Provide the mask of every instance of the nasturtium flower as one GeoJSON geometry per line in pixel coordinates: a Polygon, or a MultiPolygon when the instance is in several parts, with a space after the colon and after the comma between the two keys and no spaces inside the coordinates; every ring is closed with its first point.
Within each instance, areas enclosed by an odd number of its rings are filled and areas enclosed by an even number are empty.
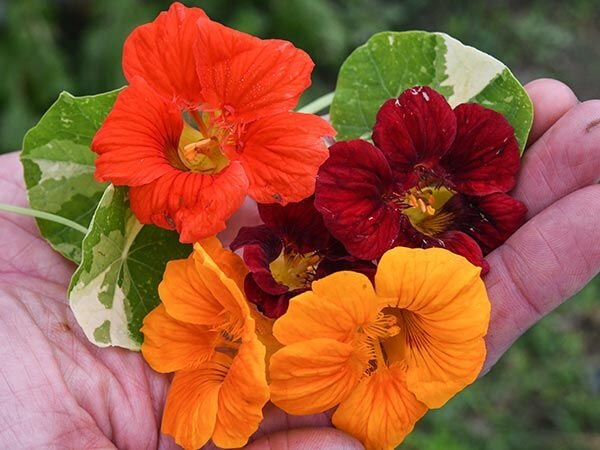
{"type": "Polygon", "coordinates": [[[334,425],[361,440],[368,449],[392,449],[401,442],[428,409],[440,407],[454,395],[476,379],[482,367],[486,353],[484,339],[489,323],[490,305],[479,269],[460,256],[440,248],[414,249],[399,247],[385,253],[378,264],[374,286],[365,275],[349,271],[338,272],[312,283],[312,289],[290,300],[288,311],[274,323],[273,334],[284,346],[270,358],[271,401],[290,414],[315,414],[337,406],[332,418],[334,425]]]}
{"type": "Polygon", "coordinates": [[[309,289],[313,281],[340,270],[353,270],[372,275],[376,268],[371,262],[358,260],[347,253],[341,244],[332,237],[325,226],[321,214],[314,208],[314,198],[310,197],[300,202],[284,206],[259,204],[258,209],[263,225],[242,228],[230,246],[234,251],[243,247],[243,257],[249,271],[245,281],[245,292],[249,301],[257,305],[258,309],[267,317],[276,318],[285,313],[290,298],[309,289]]]}
{"type": "Polygon", "coordinates": [[[253,320],[253,313],[243,294],[243,282],[246,270],[242,260],[232,252],[223,249],[215,237],[195,245],[190,258],[168,262],[159,290],[161,304],[145,317],[142,329],[144,336],[142,355],[154,370],[165,373],[176,372],[167,396],[162,422],[162,432],[174,437],[177,443],[187,449],[198,449],[210,439],[218,446],[224,448],[237,448],[245,445],[248,439],[257,429],[262,419],[262,409],[269,398],[265,364],[266,349],[262,342],[261,331],[270,333],[270,329],[260,330],[261,322],[253,320]]]}
{"type": "Polygon", "coordinates": [[[299,201],[313,194],[318,167],[328,156],[327,147],[322,138],[336,134],[326,121],[315,115],[291,112],[301,94],[310,84],[310,75],[314,64],[308,55],[288,42],[279,40],[262,40],[211,21],[202,10],[175,3],[153,22],[136,28],[128,38],[124,46],[123,69],[129,84],[119,95],[113,108],[92,142],[92,148],[98,155],[95,176],[99,180],[130,187],[131,208],[140,221],[179,231],[181,242],[193,242],[215,234],[225,228],[225,222],[240,206],[247,194],[259,202],[284,204],[299,201]]]}
{"type": "Polygon", "coordinates": [[[461,104],[453,110],[441,94],[428,87],[415,87],[384,103],[377,115],[372,138],[375,145],[363,140],[339,142],[330,147],[330,156],[318,173],[315,204],[332,234],[343,243],[350,253],[362,259],[375,259],[394,246],[418,247],[442,247],[464,256],[486,272],[489,268],[483,256],[499,246],[525,221],[526,207],[506,193],[514,187],[520,163],[519,151],[513,128],[501,114],[477,104],[461,104]]]}

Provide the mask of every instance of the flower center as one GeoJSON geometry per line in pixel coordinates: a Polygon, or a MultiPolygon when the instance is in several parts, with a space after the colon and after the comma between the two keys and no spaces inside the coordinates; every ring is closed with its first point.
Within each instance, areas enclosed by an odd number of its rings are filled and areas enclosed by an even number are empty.
{"type": "Polygon", "coordinates": [[[354,342],[359,358],[367,364],[364,375],[369,376],[378,369],[388,366],[389,359],[384,344],[385,341],[400,334],[401,330],[398,324],[398,320],[395,315],[380,312],[374,322],[367,325],[358,327],[354,342]]]}
{"type": "Polygon", "coordinates": [[[454,193],[445,187],[429,187],[423,188],[414,188],[406,192],[402,202],[407,207],[401,212],[408,217],[413,227],[420,232],[430,236],[434,236],[447,230],[453,219],[453,214],[443,209],[444,205],[451,199],[454,193]]]}
{"type": "Polygon", "coordinates": [[[198,126],[198,129],[194,128],[185,122],[180,138],[177,151],[179,160],[185,168],[191,171],[206,174],[216,174],[220,172],[229,165],[229,160],[222,151],[222,142],[227,139],[228,134],[226,130],[211,129],[206,125],[204,120],[198,112],[190,110],[190,114],[198,126]]]}
{"type": "Polygon", "coordinates": [[[317,268],[321,258],[316,252],[301,254],[291,250],[284,249],[281,253],[269,266],[270,271],[274,279],[279,283],[286,286],[291,290],[294,290],[309,287],[315,276],[317,268]]]}

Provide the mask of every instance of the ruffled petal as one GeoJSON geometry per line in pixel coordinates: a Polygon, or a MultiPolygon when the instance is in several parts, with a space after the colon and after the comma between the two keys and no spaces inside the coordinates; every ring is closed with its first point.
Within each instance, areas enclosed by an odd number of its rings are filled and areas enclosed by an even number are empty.
{"type": "Polygon", "coordinates": [[[324,223],[321,214],[315,209],[313,196],[296,203],[290,203],[285,206],[274,204],[258,204],[258,210],[261,218],[265,224],[278,235],[290,246],[297,252],[302,254],[325,249],[329,243],[330,237],[329,233],[324,223]]]}
{"type": "Polygon", "coordinates": [[[265,348],[254,335],[249,341],[242,344],[229,369],[219,392],[217,419],[212,439],[215,445],[222,448],[239,448],[244,446],[250,437],[257,429],[263,417],[262,412],[263,407],[269,399],[269,390],[266,379],[265,354],[265,348]]]}
{"type": "Polygon", "coordinates": [[[223,111],[227,119],[234,122],[249,122],[260,118],[290,110],[294,108],[301,94],[310,84],[310,77],[314,64],[306,53],[294,47],[290,42],[277,40],[261,40],[211,21],[203,21],[199,29],[199,36],[195,48],[197,64],[197,72],[201,82],[205,104],[208,108],[223,111]]]}
{"type": "Polygon", "coordinates": [[[338,272],[312,283],[312,290],[301,294],[290,300],[288,311],[274,323],[273,332],[276,338],[284,345],[288,345],[310,339],[325,338],[336,340],[341,342],[350,343],[355,335],[358,327],[371,324],[375,321],[382,305],[386,300],[376,295],[369,279],[364,275],[353,272],[338,272]]]}
{"type": "Polygon", "coordinates": [[[146,316],[141,330],[144,335],[144,341],[141,348],[144,358],[154,370],[164,373],[168,373],[180,370],[186,370],[198,368],[212,357],[214,348],[214,343],[219,334],[206,327],[178,321],[167,314],[165,307],[161,304],[146,316]]]}
{"type": "Polygon", "coordinates": [[[332,421],[336,427],[352,435],[362,442],[367,450],[392,450],[401,443],[406,436],[411,432],[415,424],[427,411],[427,407],[416,399],[414,395],[407,388],[405,370],[398,366],[394,366],[387,369],[379,370],[369,377],[362,380],[360,384],[353,390],[349,397],[340,404],[333,416],[332,421]]]}
{"type": "Polygon", "coordinates": [[[162,422],[162,432],[174,437],[175,441],[184,448],[191,450],[200,448],[210,439],[214,431],[217,418],[219,392],[221,387],[221,380],[211,375],[210,367],[187,371],[179,371],[175,375],[167,396],[162,422]]]}
{"type": "Polygon", "coordinates": [[[214,235],[225,228],[225,222],[243,203],[248,187],[248,180],[241,165],[233,161],[227,168],[215,175],[206,175],[194,172],[172,171],[146,185],[132,188],[129,193],[132,210],[140,222],[147,224],[151,223],[163,228],[176,229],[180,234],[180,241],[190,243],[214,235]]]}
{"type": "Polygon", "coordinates": [[[474,238],[481,248],[484,256],[506,241],[525,221],[527,209],[523,203],[503,193],[495,193],[481,197],[475,197],[463,195],[455,195],[445,206],[447,210],[452,210],[455,217],[453,227],[465,233],[474,238]]]}
{"type": "Polygon", "coordinates": [[[336,134],[323,118],[310,114],[286,112],[257,120],[247,125],[235,150],[231,149],[228,156],[234,160],[238,158],[242,162],[250,182],[249,195],[259,203],[279,203],[284,205],[290,202],[298,202],[314,194],[316,175],[320,165],[327,159],[329,153],[322,137],[336,134]]]}
{"type": "MultiPolygon", "coordinates": [[[[295,292],[286,291],[279,294],[272,294],[268,292],[261,286],[259,286],[253,274],[249,274],[246,278],[245,282],[244,291],[249,302],[253,303],[263,315],[271,319],[275,319],[283,315],[287,310],[290,298],[294,296],[295,292]]],[[[273,279],[274,286],[276,281],[273,279]]]]}
{"type": "Polygon", "coordinates": [[[116,185],[139,186],[149,183],[164,175],[177,172],[177,147],[183,127],[183,121],[179,110],[162,99],[154,92],[142,78],[135,78],[129,87],[120,92],[114,106],[101,127],[95,135],[91,145],[92,150],[100,155],[95,161],[96,169],[95,176],[98,181],[109,181],[116,185]]]}
{"type": "Polygon", "coordinates": [[[211,237],[202,240],[199,244],[226,276],[234,281],[240,290],[243,292],[244,286],[244,281],[248,270],[242,259],[238,255],[231,251],[224,248],[220,240],[216,237],[211,237]]]}
{"type": "Polygon", "coordinates": [[[385,345],[391,349],[390,354],[404,354],[403,359],[407,366],[406,380],[408,388],[422,402],[431,408],[440,407],[455,394],[474,381],[480,372],[486,355],[484,337],[488,329],[490,314],[490,305],[484,284],[480,277],[480,270],[465,259],[446,250],[438,249],[410,249],[399,247],[387,252],[380,261],[375,279],[377,293],[382,296],[396,298],[390,305],[389,313],[395,314],[399,321],[401,334],[386,341],[385,345]]]}
{"type": "Polygon", "coordinates": [[[365,363],[354,355],[354,346],[331,339],[314,339],[287,346],[278,351],[270,359],[270,378],[271,400],[274,404],[288,413],[296,415],[315,414],[323,412],[335,406],[345,399],[356,386],[365,369],[365,363]]]}
{"type": "Polygon", "coordinates": [[[519,149],[512,126],[501,114],[476,104],[461,104],[454,110],[458,125],[456,137],[452,146],[440,163],[447,173],[448,179],[453,183],[456,190],[462,193],[479,196],[497,192],[507,192],[515,186],[517,173],[520,162],[519,149]]]}
{"type": "Polygon", "coordinates": [[[179,108],[194,107],[202,100],[200,84],[196,71],[196,65],[193,53],[193,44],[198,38],[198,20],[208,16],[199,8],[188,8],[180,3],[173,3],[167,12],[161,12],[154,22],[137,27],[129,36],[124,44],[123,55],[123,68],[126,78],[130,82],[137,76],[143,77],[157,93],[170,102],[174,102],[179,108]]]}
{"type": "Polygon", "coordinates": [[[378,258],[391,247],[399,232],[400,211],[385,197],[393,193],[393,183],[391,170],[384,156],[377,148],[365,141],[354,140],[334,144],[330,149],[330,157],[320,168],[317,180],[315,198],[315,206],[323,216],[326,225],[332,235],[342,242],[349,253],[358,258],[369,260],[378,258]]]}
{"type": "Polygon", "coordinates": [[[378,113],[373,132],[373,140],[375,144],[385,155],[390,165],[395,173],[415,178],[414,166],[418,164],[431,169],[449,149],[456,135],[456,118],[450,106],[442,95],[428,87],[415,87],[402,93],[399,98],[389,100],[383,105],[378,113]]]}

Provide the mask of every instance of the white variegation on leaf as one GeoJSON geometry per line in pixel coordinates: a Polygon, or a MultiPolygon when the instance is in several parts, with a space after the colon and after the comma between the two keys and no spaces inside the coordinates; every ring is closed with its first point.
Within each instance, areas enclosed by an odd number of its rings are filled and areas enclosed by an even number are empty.
{"type": "Polygon", "coordinates": [[[83,251],[81,264],[73,276],[69,290],[69,301],[75,317],[90,341],[99,346],[118,346],[138,351],[142,341],[140,330],[144,317],[159,304],[158,289],[166,264],[169,260],[187,257],[191,251],[191,246],[178,243],[178,233],[139,223],[129,208],[127,189],[110,185],[106,190],[93,216],[88,233],[83,240],[83,251]]]}
{"type": "Polygon", "coordinates": [[[473,102],[494,110],[504,115],[513,127],[522,153],[525,147],[533,119],[533,108],[527,93],[505,65],[496,59],[445,34],[419,31],[404,32],[384,32],[375,35],[351,54],[341,67],[330,112],[332,123],[338,132],[337,141],[361,138],[369,140],[378,110],[386,100],[397,97],[405,90],[418,85],[429,86],[441,93],[453,107],[463,103],[473,102]]]}
{"type": "MultiPolygon", "coordinates": [[[[93,213],[107,184],[96,182],[93,177],[95,155],[89,148],[94,135],[101,125],[115,101],[118,91],[112,91],[107,93],[84,97],[75,97],[65,92],[61,93],[58,99],[50,108],[35,127],[28,132],[24,139],[21,159],[24,169],[24,176],[31,208],[60,216],[71,220],[85,227],[89,225],[93,213]]],[[[38,226],[43,237],[47,239],[51,246],[65,257],[77,263],[81,260],[81,245],[83,234],[65,225],[37,218],[38,226]]]]}

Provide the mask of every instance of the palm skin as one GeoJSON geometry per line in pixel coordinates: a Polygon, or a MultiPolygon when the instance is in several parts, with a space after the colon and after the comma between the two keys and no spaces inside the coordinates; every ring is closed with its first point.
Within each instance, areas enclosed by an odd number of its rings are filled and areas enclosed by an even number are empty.
{"type": "MultiPolygon", "coordinates": [[[[115,348],[101,349],[89,343],[75,322],[66,302],[66,288],[74,266],[55,253],[40,236],[31,218],[2,214],[0,218],[0,374],[0,442],[3,448],[168,449],[177,447],[171,439],[160,434],[160,416],[169,382],[168,377],[153,372],[138,354],[115,348]]],[[[487,340],[488,352],[484,374],[525,330],[584,286],[600,269],[600,126],[600,101],[578,103],[570,89],[557,81],[539,80],[526,86],[534,102],[536,115],[529,150],[524,158],[519,183],[513,194],[529,207],[529,221],[501,247],[487,257],[492,269],[486,279],[492,306],[492,318],[487,340]]],[[[363,448],[354,439],[330,427],[328,416],[290,417],[268,404],[261,428],[247,448],[256,450],[329,448],[346,449],[363,448]]],[[[26,206],[27,202],[17,153],[0,157],[0,202],[26,206]]],[[[248,222],[249,214],[236,219],[248,222]]]]}

